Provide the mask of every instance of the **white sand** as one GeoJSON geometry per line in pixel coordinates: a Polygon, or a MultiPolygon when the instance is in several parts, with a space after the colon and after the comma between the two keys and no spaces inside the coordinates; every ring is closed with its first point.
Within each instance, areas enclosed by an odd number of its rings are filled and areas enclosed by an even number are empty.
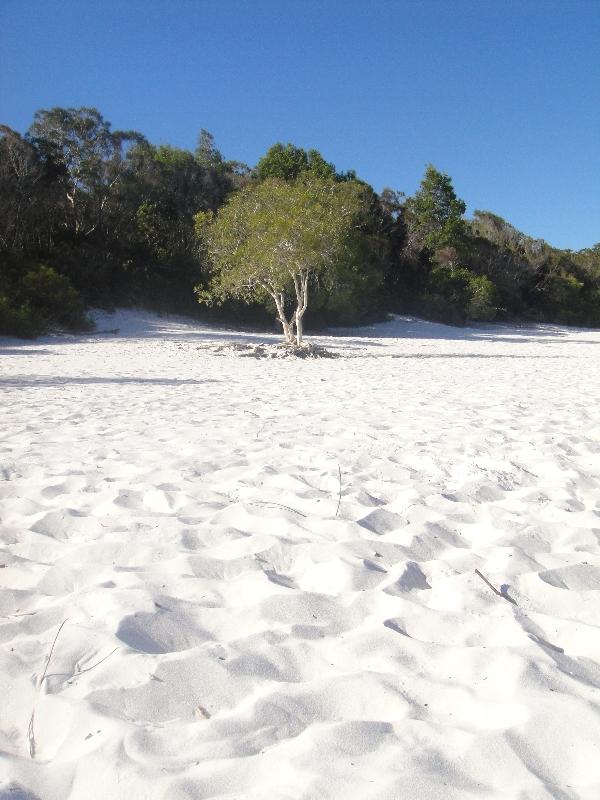
{"type": "Polygon", "coordinates": [[[401,320],[321,342],[345,355],[337,360],[266,361],[198,349],[205,340],[253,339],[141,313],[123,312],[100,319],[99,329],[120,328],[119,335],[51,337],[32,343],[0,340],[0,799],[23,800],[297,800],[427,800],[431,798],[600,798],[600,333],[554,327],[465,329],[401,320]],[[489,589],[476,569],[517,605],[489,589]],[[45,659],[64,619],[49,665],[45,659]]]}

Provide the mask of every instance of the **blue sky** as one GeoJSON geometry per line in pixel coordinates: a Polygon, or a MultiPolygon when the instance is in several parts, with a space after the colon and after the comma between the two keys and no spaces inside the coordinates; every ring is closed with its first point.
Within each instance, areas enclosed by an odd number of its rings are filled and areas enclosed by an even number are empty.
{"type": "Polygon", "coordinates": [[[37,108],[89,105],[98,107],[115,128],[138,129],[152,141],[193,148],[201,126],[212,132],[223,155],[253,164],[276,140],[318,149],[340,169],[353,168],[378,190],[386,186],[413,193],[428,161],[450,174],[467,207],[493,210],[527,233],[575,250],[600,241],[600,0],[477,0],[413,1],[281,0],[0,0],[0,122],[25,132],[37,108]]]}

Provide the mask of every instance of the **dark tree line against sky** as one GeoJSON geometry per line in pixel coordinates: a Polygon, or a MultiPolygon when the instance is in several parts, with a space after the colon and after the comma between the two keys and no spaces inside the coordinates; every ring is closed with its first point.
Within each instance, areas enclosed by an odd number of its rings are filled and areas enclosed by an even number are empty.
{"type": "Polygon", "coordinates": [[[513,318],[600,326],[600,245],[575,253],[526,236],[491,212],[477,211],[467,220],[464,202],[456,195],[451,178],[428,165],[419,188],[411,198],[389,188],[378,194],[352,171],[341,173],[317,151],[277,142],[253,167],[223,157],[209,132],[201,130],[195,152],[149,142],[140,132],[115,130],[95,108],[55,108],[37,112],[27,134],[0,125],[0,333],[31,337],[51,328],[77,329],[87,326],[86,308],[140,305],[166,311],[199,313],[198,299],[211,305],[200,312],[216,320],[271,327],[274,317],[298,323],[299,286],[311,300],[302,307],[302,324],[313,328],[336,323],[357,323],[393,312],[407,312],[450,323],[513,318]],[[251,234],[270,242],[269,259],[286,278],[277,292],[262,290],[256,280],[231,280],[267,256],[257,250],[251,234]],[[344,214],[352,225],[340,224],[344,214]]]}

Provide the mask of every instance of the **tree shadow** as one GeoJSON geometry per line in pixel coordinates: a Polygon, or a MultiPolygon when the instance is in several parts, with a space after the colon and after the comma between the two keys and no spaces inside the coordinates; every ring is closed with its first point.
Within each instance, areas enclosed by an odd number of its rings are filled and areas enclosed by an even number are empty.
{"type": "Polygon", "coordinates": [[[181,386],[190,385],[201,385],[211,383],[221,383],[222,381],[211,379],[184,379],[129,377],[95,376],[56,377],[29,375],[6,377],[0,378],[0,387],[22,388],[41,387],[57,387],[78,385],[82,386],[91,385],[108,385],[112,384],[133,385],[181,386]]]}
{"type": "Polygon", "coordinates": [[[154,312],[137,309],[119,309],[114,314],[100,313],[96,320],[97,328],[89,332],[74,333],[58,332],[38,337],[34,340],[11,337],[0,337],[0,354],[37,354],[52,352],[45,349],[35,350],[29,346],[34,342],[38,345],[64,346],[73,344],[103,342],[117,342],[121,340],[158,340],[176,342],[230,342],[264,343],[282,341],[282,335],[275,328],[271,331],[220,326],[197,317],[185,317],[177,314],[161,316],[154,312]]]}
{"type": "Polygon", "coordinates": [[[12,347],[8,346],[4,347],[0,347],[0,356],[22,355],[57,355],[54,351],[45,349],[29,348],[25,346],[16,346],[12,347]]]}
{"type": "Polygon", "coordinates": [[[41,800],[38,795],[27,789],[20,784],[12,782],[8,785],[0,788],[0,800],[41,800]]]}
{"type": "MultiPolygon", "coordinates": [[[[395,353],[389,355],[390,358],[399,359],[501,359],[532,359],[531,355],[524,354],[502,353],[427,353],[423,354],[419,353],[413,353],[399,354],[395,353]]],[[[567,355],[535,355],[536,360],[541,359],[566,359],[567,355]]]]}
{"type": "MultiPolygon", "coordinates": [[[[600,333],[593,329],[561,326],[548,323],[474,323],[466,327],[457,327],[411,317],[395,316],[392,321],[377,323],[359,328],[338,328],[328,332],[332,337],[359,342],[372,338],[381,339],[413,339],[481,342],[486,341],[514,344],[531,343],[559,343],[576,333],[600,333]]],[[[600,344],[600,334],[597,339],[578,339],[577,343],[600,344]]]]}
{"type": "MultiPolygon", "coordinates": [[[[338,342],[345,347],[386,346],[381,340],[432,340],[505,343],[516,345],[531,343],[559,343],[567,341],[572,334],[598,333],[598,339],[577,339],[577,343],[600,344],[600,332],[587,328],[569,327],[545,323],[474,323],[467,327],[456,327],[397,314],[392,320],[359,327],[342,327],[325,330],[306,331],[309,338],[319,341],[338,342]]],[[[171,316],[160,317],[155,314],[133,310],[117,311],[114,316],[104,316],[98,319],[99,330],[90,333],[74,334],[55,334],[41,337],[35,341],[39,345],[63,346],[84,343],[142,340],[156,340],[190,344],[231,343],[264,344],[282,341],[281,333],[274,331],[227,328],[199,319],[171,316]]],[[[0,350],[0,355],[57,354],[54,350],[29,348],[30,340],[10,339],[0,350]]]]}

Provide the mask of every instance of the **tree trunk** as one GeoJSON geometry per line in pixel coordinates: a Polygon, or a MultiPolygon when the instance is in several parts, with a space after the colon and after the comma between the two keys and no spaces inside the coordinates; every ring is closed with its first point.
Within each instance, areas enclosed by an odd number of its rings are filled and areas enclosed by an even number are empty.
{"type": "Polygon", "coordinates": [[[300,347],[303,343],[303,326],[302,319],[306,310],[308,301],[308,274],[302,274],[299,279],[294,278],[298,303],[295,314],[296,332],[296,344],[300,347]]]}
{"type": "Polygon", "coordinates": [[[282,325],[283,333],[286,344],[293,344],[294,336],[292,328],[285,315],[283,294],[279,294],[273,291],[272,296],[275,303],[279,320],[282,325]]]}
{"type": "Polygon", "coordinates": [[[302,346],[303,336],[302,317],[296,315],[296,343],[298,346],[302,346]]]}

